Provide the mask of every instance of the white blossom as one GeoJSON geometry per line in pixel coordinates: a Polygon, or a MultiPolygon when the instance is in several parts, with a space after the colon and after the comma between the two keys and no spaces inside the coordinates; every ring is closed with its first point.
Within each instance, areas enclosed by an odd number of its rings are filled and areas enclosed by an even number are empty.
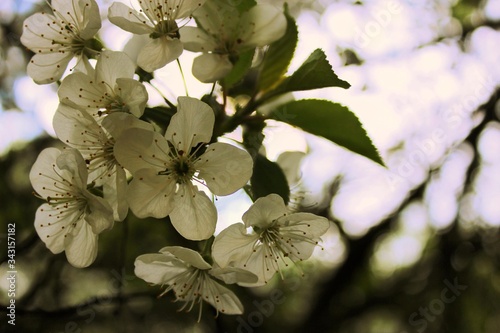
{"type": "Polygon", "coordinates": [[[64,78],[58,91],[58,95],[61,103],[69,105],[75,108],[79,108],[84,109],[98,119],[114,112],[128,112],[139,118],[143,113],[148,99],[148,95],[146,89],[143,84],[133,79],[136,67],[130,58],[124,52],[105,51],[98,58],[95,69],[86,74],[80,72],[71,74],[64,78]]]}
{"type": "Polygon", "coordinates": [[[179,38],[179,28],[176,20],[188,18],[196,10],[207,0],[143,0],[139,1],[140,9],[138,10],[129,7],[121,3],[115,2],[109,9],[108,17],[111,22],[126,31],[140,35],[149,35],[150,41],[140,52],[137,59],[137,64],[147,72],[151,72],[162,67],[176,59],[183,53],[183,46],[179,38]]]}
{"type": "Polygon", "coordinates": [[[82,156],[76,149],[66,149],[62,151],[56,148],[46,148],[39,155],[30,172],[30,181],[38,196],[44,199],[48,202],[41,205],[36,213],[35,222],[35,228],[40,238],[53,253],[58,253],[65,251],[69,263],[77,267],[87,267],[96,259],[98,246],[98,235],[105,230],[111,228],[113,224],[113,213],[111,208],[105,200],[90,193],[87,189],[87,169],[82,156]]]}
{"type": "Polygon", "coordinates": [[[204,53],[194,60],[192,70],[194,76],[202,82],[214,82],[225,77],[231,70],[238,57],[242,52],[267,45],[281,38],[285,33],[287,24],[285,16],[282,11],[269,4],[259,4],[244,12],[240,11],[225,0],[210,0],[192,15],[197,19],[198,27],[187,26],[180,29],[181,40],[186,50],[204,53]]]}
{"type": "Polygon", "coordinates": [[[115,221],[121,221],[126,217],[128,210],[128,205],[125,197],[127,184],[127,178],[124,170],[117,161],[114,155],[114,147],[115,141],[126,129],[135,128],[152,129],[151,125],[127,113],[120,112],[111,114],[104,119],[100,125],[89,113],[61,104],[55,114],[53,120],[53,127],[59,139],[70,147],[78,149],[86,162],[89,173],[88,183],[93,183],[97,186],[103,186],[103,195],[113,208],[115,221]]]}
{"type": "Polygon", "coordinates": [[[155,285],[168,286],[160,295],[161,296],[172,290],[175,294],[177,301],[185,302],[180,310],[190,311],[195,305],[199,304],[199,321],[202,309],[201,302],[203,300],[210,304],[219,312],[226,314],[243,314],[243,306],[235,294],[215,280],[214,277],[223,280],[227,283],[234,283],[238,281],[244,281],[251,282],[256,280],[256,275],[246,271],[230,268],[226,269],[214,268],[196,251],[178,246],[163,247],[158,253],[140,255],[135,262],[135,275],[147,282],[155,285]]]}
{"type": "Polygon", "coordinates": [[[242,218],[244,223],[236,223],[223,230],[214,240],[212,254],[216,263],[223,267],[233,266],[248,270],[256,274],[260,280],[253,284],[241,283],[241,285],[254,286],[262,285],[268,282],[276,272],[281,272],[282,267],[287,267],[291,263],[308,259],[311,255],[320,238],[329,229],[329,221],[325,218],[309,213],[291,213],[287,208],[282,198],[276,193],[257,199],[242,218]],[[247,228],[252,228],[252,232],[247,232],[247,228]]]}
{"type": "Polygon", "coordinates": [[[252,174],[252,159],[246,151],[225,143],[216,142],[208,145],[211,141],[215,118],[213,110],[206,104],[196,99],[187,97],[178,97],[178,111],[172,118],[164,136],[156,132],[140,129],[128,129],[117,141],[115,147],[115,155],[120,164],[130,171],[134,177],[129,186],[127,196],[131,209],[135,215],[141,218],[149,216],[160,218],[169,215],[173,225],[180,234],[186,238],[196,240],[207,239],[214,233],[217,219],[217,212],[213,203],[206,194],[195,186],[192,181],[207,187],[213,194],[222,196],[231,194],[245,185],[252,174]]]}
{"type": "Polygon", "coordinates": [[[35,53],[27,67],[27,73],[36,83],[43,84],[50,83],[60,79],[64,73],[70,61],[76,56],[77,60],[75,69],[85,72],[91,68],[88,58],[97,54],[101,48],[100,42],[93,38],[101,27],[101,23],[98,5],[95,0],[53,0],[51,4],[52,14],[41,12],[28,17],[24,22],[21,42],[29,49],[35,53]]]}

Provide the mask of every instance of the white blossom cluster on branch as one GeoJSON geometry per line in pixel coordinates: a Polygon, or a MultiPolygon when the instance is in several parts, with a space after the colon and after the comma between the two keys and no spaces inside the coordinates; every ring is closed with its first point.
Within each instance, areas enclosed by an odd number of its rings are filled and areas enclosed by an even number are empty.
{"type": "Polygon", "coordinates": [[[138,72],[154,73],[183,54],[184,50],[203,53],[194,60],[192,74],[202,82],[219,82],[223,90],[222,98],[227,98],[224,80],[237,67],[241,55],[269,45],[283,37],[287,28],[287,19],[283,10],[269,4],[259,4],[254,1],[200,0],[141,0],[130,6],[117,2],[110,5],[107,19],[119,28],[148,39],[135,60],[120,50],[108,50],[99,39],[101,20],[96,0],[52,0],[49,13],[37,13],[26,19],[21,41],[34,54],[28,66],[28,73],[37,84],[58,83],[59,106],[53,119],[53,127],[64,148],[47,148],[41,152],[30,172],[30,179],[37,196],[45,201],[36,212],[35,229],[49,250],[56,254],[64,252],[70,264],[76,267],[87,267],[97,259],[99,235],[133,214],[138,218],[154,218],[171,223],[181,237],[209,245],[202,250],[185,248],[169,243],[157,253],[139,255],[135,262],[135,274],[148,283],[166,287],[162,294],[172,290],[177,300],[184,302],[182,309],[190,310],[205,301],[222,314],[242,314],[243,306],[234,292],[224,286],[229,283],[249,287],[262,285],[291,265],[310,258],[321,237],[329,227],[328,219],[313,214],[293,211],[279,194],[273,193],[253,197],[254,203],[239,220],[216,236],[217,212],[213,197],[230,195],[247,186],[253,174],[255,157],[245,145],[220,142],[219,137],[244,123],[244,116],[230,117],[225,109],[226,101],[217,105],[221,110],[198,98],[179,95],[175,105],[168,100],[159,108],[150,105],[145,81],[138,72]],[[159,127],[143,115],[163,110],[172,112],[159,127]]]}

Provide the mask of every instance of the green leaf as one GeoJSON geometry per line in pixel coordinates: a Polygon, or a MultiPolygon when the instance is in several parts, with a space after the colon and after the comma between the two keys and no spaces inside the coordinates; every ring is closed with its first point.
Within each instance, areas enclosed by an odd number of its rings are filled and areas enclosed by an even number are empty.
{"type": "Polygon", "coordinates": [[[229,4],[233,6],[241,13],[245,12],[251,9],[253,6],[257,5],[257,2],[254,0],[227,0],[229,4]]]}
{"type": "Polygon", "coordinates": [[[284,36],[270,45],[264,57],[262,65],[262,69],[260,73],[258,85],[259,90],[264,91],[269,89],[278,84],[283,78],[293,57],[296,47],[298,39],[298,31],[296,23],[293,17],[289,13],[286,3],[284,11],[287,21],[287,28],[284,36]]]}
{"type": "Polygon", "coordinates": [[[280,195],[284,200],[287,205],[290,198],[290,189],[286,178],[282,170],[278,164],[267,159],[265,156],[258,154],[254,161],[253,173],[251,179],[251,188],[252,198],[254,201],[261,197],[263,197],[273,193],[280,195]]]}
{"type": "Polygon", "coordinates": [[[243,79],[245,75],[246,75],[252,64],[253,57],[256,49],[252,49],[247,51],[240,54],[238,59],[234,65],[231,71],[222,81],[222,85],[227,88],[231,87],[243,79]]]}
{"type": "Polygon", "coordinates": [[[276,89],[273,95],[287,92],[308,90],[329,87],[340,87],[346,89],[350,87],[349,83],[339,78],[334,72],[324,53],[321,49],[316,49],[300,67],[289,77],[284,80],[276,89]]]}
{"type": "Polygon", "coordinates": [[[384,166],[384,164],[376,148],[373,144],[359,120],[347,107],[325,100],[308,99],[295,101],[280,106],[270,114],[270,118],[287,123],[300,128],[305,131],[315,135],[321,136],[345,148],[368,158],[384,166]]]}

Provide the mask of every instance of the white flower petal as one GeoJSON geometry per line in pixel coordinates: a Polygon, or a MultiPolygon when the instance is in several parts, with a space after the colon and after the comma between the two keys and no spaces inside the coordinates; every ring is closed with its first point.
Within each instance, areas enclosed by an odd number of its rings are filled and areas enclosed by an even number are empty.
{"type": "Polygon", "coordinates": [[[194,59],[192,68],[192,72],[195,77],[200,81],[204,83],[210,83],[222,79],[232,71],[233,65],[229,59],[227,54],[220,54],[206,53],[201,55],[194,59]]]}
{"type": "Polygon", "coordinates": [[[124,47],[123,48],[123,52],[129,56],[134,62],[136,65],[137,63],[137,59],[139,54],[143,47],[149,43],[151,38],[147,35],[133,35],[126,43],[124,47]]]}
{"type": "Polygon", "coordinates": [[[222,196],[231,194],[241,188],[247,183],[251,176],[253,167],[252,159],[248,152],[225,143],[221,143],[217,142],[208,146],[206,152],[200,158],[200,162],[194,164],[199,171],[199,178],[204,179],[208,187],[214,194],[222,196]]]}
{"type": "Polygon", "coordinates": [[[214,37],[207,33],[203,30],[196,27],[186,26],[179,29],[181,42],[184,44],[184,49],[194,52],[205,52],[214,51],[218,46],[217,42],[214,37]]]}
{"type": "Polygon", "coordinates": [[[181,184],[177,192],[174,197],[174,207],[171,213],[169,214],[172,224],[179,233],[184,237],[191,240],[201,240],[208,239],[215,231],[217,219],[217,210],[212,202],[203,191],[199,191],[193,184],[181,184]]]}
{"type": "Polygon", "coordinates": [[[135,268],[134,272],[136,276],[144,280],[149,283],[157,285],[163,285],[173,281],[176,277],[189,269],[186,264],[182,263],[172,255],[161,253],[156,253],[152,254],[144,254],[136,258],[135,263],[135,268]]]}
{"type": "Polygon", "coordinates": [[[42,204],[37,210],[35,218],[35,229],[39,237],[50,251],[55,254],[62,252],[65,248],[65,235],[71,228],[71,224],[78,220],[78,218],[81,214],[78,210],[70,209],[70,213],[65,215],[65,218],[61,219],[60,216],[59,211],[55,209],[49,204],[42,204]]]}
{"type": "Polygon", "coordinates": [[[95,152],[96,148],[106,144],[108,137],[96,121],[89,113],[69,106],[64,104],[60,104],[53,118],[53,126],[56,134],[59,139],[66,144],[74,148],[79,148],[87,158],[89,154],[95,152]]]}
{"type": "MultiPolygon", "coordinates": [[[[35,191],[42,197],[46,198],[53,195],[53,189],[54,179],[58,179],[58,175],[55,168],[56,167],[55,162],[57,158],[61,153],[59,149],[50,147],[52,148],[47,148],[41,151],[31,169],[29,176],[30,181],[35,191]]],[[[72,177],[69,173],[64,172],[63,176],[72,177]]]]}
{"type": "Polygon", "coordinates": [[[218,234],[215,238],[212,249],[212,255],[214,260],[220,267],[225,268],[230,265],[234,265],[241,268],[245,264],[247,260],[252,254],[259,237],[259,234],[247,234],[244,224],[240,223],[236,223],[231,225],[218,234]]]}
{"type": "Polygon", "coordinates": [[[124,3],[115,2],[108,8],[108,18],[110,22],[116,25],[122,29],[135,34],[149,34],[153,32],[154,28],[149,21],[145,21],[145,16],[133,9],[123,4],[124,3]]]}
{"type": "Polygon", "coordinates": [[[213,276],[223,281],[227,284],[242,283],[255,283],[258,281],[258,277],[253,273],[247,270],[235,267],[228,267],[222,268],[218,267],[210,270],[209,273],[213,276]]]}
{"type": "Polygon", "coordinates": [[[88,173],[85,162],[80,152],[76,149],[64,149],[61,153],[57,158],[55,163],[57,167],[61,170],[66,170],[73,176],[69,179],[66,179],[66,181],[71,181],[72,186],[75,184],[77,188],[82,189],[86,189],[88,173]]]}
{"type": "Polygon", "coordinates": [[[172,118],[165,134],[165,138],[173,143],[176,149],[185,153],[189,153],[191,149],[201,142],[206,143],[210,142],[213,130],[215,119],[214,113],[211,107],[197,99],[188,97],[178,97],[178,108],[177,112],[172,118]]]}
{"type": "Polygon", "coordinates": [[[280,233],[285,240],[289,238],[290,242],[284,242],[283,245],[285,247],[289,257],[294,261],[308,259],[312,254],[321,236],[327,231],[330,226],[328,219],[309,213],[294,213],[278,219],[277,224],[280,233]]]}
{"type": "Polygon", "coordinates": [[[101,126],[106,129],[107,132],[111,134],[114,139],[118,139],[122,134],[125,131],[132,128],[137,128],[145,130],[152,132],[154,129],[151,123],[146,122],[139,119],[135,116],[124,112],[116,112],[106,116],[102,121],[101,126]]]}
{"type": "Polygon", "coordinates": [[[153,39],[146,45],[144,47],[139,54],[137,60],[137,65],[139,66],[147,72],[152,72],[163,67],[176,59],[183,53],[183,46],[180,40],[167,37],[161,37],[159,38],[153,39]]]}
{"type": "Polygon", "coordinates": [[[64,78],[58,91],[59,99],[61,103],[88,109],[99,109],[102,105],[101,101],[104,93],[111,93],[111,89],[104,84],[96,81],[93,77],[84,73],[79,72],[68,75],[64,78]]]}
{"type": "Polygon", "coordinates": [[[79,36],[84,39],[90,39],[96,34],[101,27],[101,22],[98,4],[93,0],[78,0],[78,6],[75,6],[75,1],[61,0],[53,0],[51,3],[53,9],[57,10],[58,14],[65,18],[65,21],[74,23],[79,32],[79,36]]]}
{"type": "Polygon", "coordinates": [[[296,184],[300,181],[301,177],[300,169],[302,160],[305,156],[305,153],[300,151],[286,151],[278,156],[276,163],[280,166],[284,173],[286,177],[289,184],[296,184]]]}
{"type": "Polygon", "coordinates": [[[228,40],[233,40],[233,36],[238,33],[238,27],[240,20],[240,14],[235,6],[224,1],[215,1],[211,0],[206,2],[201,8],[196,11],[193,15],[196,19],[199,26],[203,28],[207,33],[215,37],[218,37],[219,41],[224,39],[228,40]]]}
{"type": "Polygon", "coordinates": [[[110,205],[113,210],[113,216],[115,221],[123,221],[127,215],[129,207],[126,197],[127,185],[128,187],[125,171],[122,167],[118,166],[116,168],[116,172],[112,173],[107,180],[103,185],[103,196],[110,205]]]}
{"type": "Polygon", "coordinates": [[[241,25],[243,33],[242,37],[244,46],[250,46],[254,47],[267,45],[281,38],[284,34],[286,30],[287,24],[286,18],[282,11],[274,6],[269,4],[260,4],[251,8],[248,13],[242,17],[242,21],[241,25]]]}
{"type": "Polygon", "coordinates": [[[114,222],[112,209],[107,201],[100,197],[95,196],[90,193],[86,196],[87,201],[87,205],[85,213],[85,221],[91,226],[93,233],[98,234],[108,229],[112,228],[114,222]]]}
{"type": "Polygon", "coordinates": [[[96,81],[100,82],[104,81],[105,82],[113,88],[118,78],[133,78],[135,71],[135,65],[133,61],[123,52],[109,51],[102,52],[97,61],[95,70],[96,74],[96,81]]]}
{"type": "Polygon", "coordinates": [[[242,219],[245,223],[246,227],[254,226],[255,227],[266,228],[271,225],[273,221],[287,214],[287,209],[285,205],[282,197],[276,194],[271,194],[267,196],[257,199],[253,205],[249,209],[242,217],[242,219]]]}
{"type": "Polygon", "coordinates": [[[94,233],[89,225],[85,223],[78,223],[72,231],[71,233],[68,233],[65,239],[65,252],[69,263],[74,266],[80,268],[87,267],[94,262],[97,256],[98,248],[98,236],[94,233]]]}
{"type": "Polygon", "coordinates": [[[185,17],[189,16],[203,5],[207,0],[170,0],[169,4],[171,8],[176,8],[173,17],[175,19],[185,18],[185,17]]]}
{"type": "Polygon", "coordinates": [[[199,269],[204,270],[210,269],[213,267],[205,261],[199,253],[191,249],[178,246],[169,246],[161,249],[159,252],[172,255],[181,260],[199,269]]]}
{"type": "Polygon", "coordinates": [[[244,308],[242,304],[237,297],[232,291],[218,283],[212,279],[205,279],[204,283],[202,287],[202,298],[214,307],[220,312],[226,314],[243,314],[244,308]]]}
{"type": "Polygon", "coordinates": [[[123,107],[123,111],[129,112],[137,117],[141,117],[144,112],[145,107],[148,99],[148,95],[147,91],[145,87],[142,83],[137,81],[133,79],[125,78],[120,78],[116,80],[116,89],[115,91],[124,104],[123,107]]]}
{"type": "Polygon", "coordinates": [[[59,53],[37,54],[34,55],[28,64],[27,69],[27,73],[36,83],[41,84],[51,83],[56,81],[60,79],[64,73],[69,62],[73,58],[73,54],[67,52],[65,53],[59,53]]]}
{"type": "Polygon", "coordinates": [[[170,160],[168,156],[170,150],[166,139],[158,133],[140,128],[132,128],[123,132],[117,139],[114,148],[114,153],[116,158],[120,164],[134,174],[136,172],[141,169],[148,168],[154,169],[156,173],[165,170],[170,160]]]}
{"type": "Polygon", "coordinates": [[[142,169],[135,173],[134,178],[128,186],[127,195],[127,200],[133,213],[140,218],[150,217],[161,218],[167,216],[175,208],[173,200],[176,183],[170,176],[160,175],[153,169],[142,169]]]}
{"type": "Polygon", "coordinates": [[[74,56],[78,57],[77,64],[74,69],[86,71],[90,66],[87,57],[83,55],[87,47],[85,42],[91,39],[97,33],[101,26],[98,4],[93,0],[81,0],[77,3],[60,0],[51,2],[53,14],[37,13],[27,18],[24,22],[21,42],[36,54],[28,65],[27,72],[37,83],[42,84],[53,82],[61,78],[69,62],[74,56]]]}

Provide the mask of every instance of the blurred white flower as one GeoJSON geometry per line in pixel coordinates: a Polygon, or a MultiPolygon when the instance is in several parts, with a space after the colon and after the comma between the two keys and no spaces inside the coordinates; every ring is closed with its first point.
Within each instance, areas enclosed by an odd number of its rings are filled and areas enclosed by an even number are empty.
{"type": "Polygon", "coordinates": [[[231,70],[240,53],[251,49],[267,45],[279,39],[284,35],[287,25],[286,18],[282,11],[272,5],[266,4],[260,4],[253,6],[250,10],[240,13],[238,9],[224,0],[209,1],[193,14],[197,21],[199,27],[184,27],[180,29],[180,36],[186,50],[204,53],[193,61],[193,75],[202,82],[214,82],[225,77],[231,70]]]}

